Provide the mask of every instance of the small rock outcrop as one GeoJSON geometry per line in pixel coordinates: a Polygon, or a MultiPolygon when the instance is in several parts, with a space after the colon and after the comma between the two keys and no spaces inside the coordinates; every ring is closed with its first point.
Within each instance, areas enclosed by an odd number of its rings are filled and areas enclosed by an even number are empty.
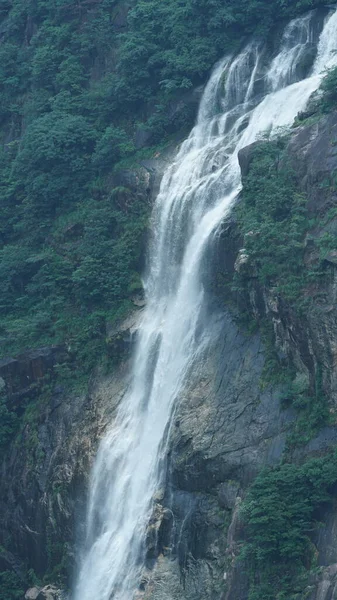
{"type": "Polygon", "coordinates": [[[47,585],[42,588],[34,587],[27,590],[24,596],[25,600],[65,600],[64,593],[59,589],[52,585],[47,585]]]}

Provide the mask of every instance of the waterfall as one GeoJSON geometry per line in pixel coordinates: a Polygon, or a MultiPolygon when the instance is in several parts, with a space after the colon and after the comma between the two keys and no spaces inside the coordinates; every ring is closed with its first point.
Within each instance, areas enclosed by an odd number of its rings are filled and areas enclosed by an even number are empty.
{"type": "Polygon", "coordinates": [[[171,418],[180,392],[201,350],[208,346],[210,334],[204,319],[205,295],[203,284],[203,271],[205,267],[205,252],[223,219],[230,210],[241,188],[238,150],[265,134],[274,135],[282,128],[290,126],[298,112],[304,109],[310,96],[320,85],[325,67],[337,65],[337,12],[331,12],[326,19],[318,41],[312,39],[310,20],[315,19],[315,12],[293,21],[285,30],[278,54],[271,60],[266,74],[265,55],[257,43],[251,42],[237,57],[225,59],[216,66],[202,98],[197,122],[189,137],[183,144],[174,162],[165,173],[153,212],[150,248],[149,272],[145,281],[146,307],[139,331],[133,363],[132,384],[120,404],[113,424],[100,445],[92,473],[86,524],[86,540],[73,598],[77,600],[131,600],[138,588],[146,551],[145,540],[146,529],[153,507],[153,498],[165,475],[165,459],[171,418]],[[308,78],[300,80],[299,64],[308,48],[314,45],[317,51],[308,78]]]}

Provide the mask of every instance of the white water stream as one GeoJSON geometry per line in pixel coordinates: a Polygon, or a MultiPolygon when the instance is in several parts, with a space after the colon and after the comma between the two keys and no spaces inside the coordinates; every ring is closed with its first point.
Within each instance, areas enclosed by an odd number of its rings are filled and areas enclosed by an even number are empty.
{"type": "Polygon", "coordinates": [[[92,474],[86,525],[87,537],[73,598],[77,600],[132,600],[138,586],[145,553],[145,533],[152,509],[153,496],[161,483],[165,472],[165,458],[170,421],[179,393],[201,347],[207,346],[209,333],[203,323],[204,291],[202,283],[203,261],[205,250],[238,194],[241,186],[238,151],[265,133],[274,134],[280,128],[290,126],[298,112],[304,109],[312,92],[318,88],[326,68],[337,64],[337,11],[327,18],[318,43],[316,60],[307,79],[298,82],[301,61],[314,41],[311,35],[313,14],[295,20],[286,28],[278,54],[266,69],[264,52],[254,42],[233,59],[226,59],[217,65],[205,90],[201,103],[197,124],[181,148],[173,164],[165,173],[153,213],[149,272],[145,285],[147,303],[139,334],[133,365],[132,385],[120,404],[115,421],[100,445],[92,474]]]}

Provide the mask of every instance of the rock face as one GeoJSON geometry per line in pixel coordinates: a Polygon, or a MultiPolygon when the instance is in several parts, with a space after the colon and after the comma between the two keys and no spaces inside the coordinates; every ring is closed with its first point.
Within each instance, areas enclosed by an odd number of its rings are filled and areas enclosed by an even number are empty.
{"type": "MultiPolygon", "coordinates": [[[[146,600],[214,600],[248,600],[248,582],[241,564],[236,559],[245,533],[240,519],[240,504],[249,485],[262,466],[279,464],[285,449],[287,434],[297,415],[290,409],[284,410],[280,402],[281,389],[261,388],[260,381],[265,359],[264,348],[258,335],[248,336],[238,328],[230,312],[222,312],[217,328],[219,337],[185,391],[177,409],[171,442],[169,486],[163,504],[172,511],[172,524],[158,540],[159,556],[154,568],[147,575],[146,600]]],[[[337,275],[334,252],[328,252],[324,258],[329,264],[330,271],[307,313],[300,317],[275,290],[258,286],[251,264],[244,272],[251,280],[248,310],[260,319],[267,319],[274,330],[276,349],[280,356],[288,357],[298,373],[314,388],[317,374],[322,366],[322,390],[328,399],[331,413],[336,412],[337,340],[337,316],[336,303],[337,275]]],[[[318,223],[310,234],[319,240],[325,233],[337,236],[337,217],[322,220],[337,199],[333,178],[337,168],[337,115],[329,115],[313,125],[300,127],[292,134],[287,151],[288,158],[297,171],[298,191],[307,194],[309,210],[318,223]]],[[[315,541],[321,572],[312,576],[307,592],[311,600],[330,600],[337,597],[336,574],[337,552],[337,509],[331,508],[321,515],[322,526],[315,541]]],[[[225,228],[215,270],[223,269],[227,274],[246,269],[249,259],[242,248],[243,242],[232,219],[225,228]]],[[[314,439],[294,452],[293,460],[300,461],[324,452],[337,444],[337,427],[332,425],[319,431],[314,439]]],[[[239,158],[244,175],[248,173],[254,150],[253,145],[241,151],[239,158]]],[[[305,260],[309,266],[317,258],[317,253],[307,240],[305,260]]],[[[303,293],[313,295],[312,288],[303,293]]]]}
{"type": "Polygon", "coordinates": [[[92,459],[97,447],[97,441],[104,431],[112,416],[113,411],[119,401],[124,389],[124,373],[122,365],[113,378],[101,379],[100,384],[93,384],[89,393],[76,395],[69,397],[62,391],[55,393],[47,406],[42,409],[36,428],[32,432],[32,426],[28,421],[21,436],[20,445],[14,446],[4,458],[0,475],[0,531],[2,545],[10,535],[11,543],[11,552],[24,561],[25,557],[29,557],[30,564],[37,574],[41,575],[50,567],[61,562],[68,553],[67,543],[73,545],[75,536],[74,515],[83,509],[80,499],[84,499],[92,459]]]}
{"type": "Polygon", "coordinates": [[[63,596],[62,592],[54,586],[48,585],[43,588],[39,591],[38,595],[35,600],[62,600],[62,596],[63,596]]]}
{"type": "Polygon", "coordinates": [[[48,584],[46,587],[40,588],[35,587],[28,589],[25,595],[25,600],[64,600],[64,596],[62,591],[54,586],[48,584]]]}
{"type": "Polygon", "coordinates": [[[171,443],[169,487],[164,500],[172,513],[171,522],[158,539],[159,559],[150,575],[144,598],[153,600],[206,599],[220,598],[228,584],[230,567],[238,551],[235,535],[240,525],[239,508],[244,489],[252,480],[262,464],[274,465],[280,460],[285,444],[287,428],[294,416],[288,411],[281,411],[278,389],[260,390],[259,381],[264,363],[263,348],[258,335],[248,337],[241,333],[227,310],[216,323],[214,329],[218,334],[218,340],[198,366],[198,372],[181,397],[176,414],[171,443]]]}
{"type": "MultiPolygon", "coordinates": [[[[128,383],[129,371],[126,357],[109,377],[99,374],[93,379],[87,392],[68,395],[63,387],[56,386],[45,404],[39,404],[39,414],[33,421],[27,420],[19,439],[3,457],[0,474],[0,543],[5,549],[10,538],[10,551],[0,551],[0,570],[14,567],[16,571],[23,572],[23,564],[29,559],[29,566],[40,576],[58,565],[72,563],[75,540],[81,537],[81,530],[75,528],[81,521],[80,515],[84,513],[85,493],[93,457],[96,453],[98,441],[113,418],[114,412],[128,383]]],[[[45,349],[28,355],[41,370],[35,371],[36,378],[43,369],[52,368],[53,364],[50,357],[54,356],[53,351],[45,349]],[[49,357],[49,363],[40,357],[49,357]]],[[[127,320],[114,329],[114,337],[122,340],[131,325],[135,326],[140,313],[137,309],[134,316],[130,315],[127,320]]],[[[24,363],[21,357],[11,362],[11,369],[19,369],[18,365],[33,369],[26,354],[24,363]]],[[[52,590],[40,589],[38,598],[54,599],[60,596],[51,596],[52,590]]],[[[8,370],[7,363],[2,372],[8,385],[8,370]]],[[[18,395],[24,393],[18,384],[18,395]]]]}
{"type": "Polygon", "coordinates": [[[53,369],[56,363],[62,361],[66,353],[62,346],[51,346],[27,351],[15,358],[9,358],[0,360],[0,377],[4,384],[6,392],[11,404],[15,404],[34,390],[34,385],[53,369]]]}
{"type": "Polygon", "coordinates": [[[40,589],[36,587],[34,587],[29,589],[28,589],[25,594],[25,600],[36,600],[37,597],[40,591],[40,589]]]}
{"type": "MultiPolygon", "coordinates": [[[[73,575],[75,542],[81,539],[89,474],[99,441],[109,423],[128,383],[130,370],[128,364],[140,314],[140,310],[144,305],[144,299],[139,294],[131,298],[136,310],[119,324],[107,325],[106,338],[114,364],[113,373],[107,376],[99,372],[92,374],[88,391],[68,392],[64,385],[55,384],[53,376],[54,367],[68,358],[66,347],[48,347],[28,351],[17,357],[0,360],[0,402],[5,396],[7,406],[21,416],[30,400],[35,406],[37,394],[45,377],[50,378],[48,394],[39,402],[34,413],[28,414],[21,432],[10,448],[4,450],[0,458],[0,570],[13,569],[23,580],[27,569],[33,569],[39,577],[54,570],[64,576],[67,571],[71,579],[73,575]]],[[[139,194],[144,202],[151,204],[169,157],[163,153],[146,166],[140,165],[136,171],[121,171],[115,174],[111,186],[126,210],[130,195],[139,194]]],[[[64,232],[65,240],[81,233],[75,228],[64,232]]],[[[173,145],[167,151],[171,156],[175,150],[173,145]]]]}

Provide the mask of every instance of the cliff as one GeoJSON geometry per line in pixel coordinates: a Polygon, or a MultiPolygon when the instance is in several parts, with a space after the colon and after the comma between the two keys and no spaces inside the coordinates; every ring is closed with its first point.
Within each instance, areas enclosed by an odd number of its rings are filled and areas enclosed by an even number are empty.
{"type": "MultiPolygon", "coordinates": [[[[305,195],[307,215],[300,271],[319,269],[318,279],[302,279],[297,299],[279,288],[277,279],[270,286],[259,277],[258,255],[244,247],[245,237],[238,212],[245,199],[245,182],[260,155],[261,143],[243,150],[240,157],[244,180],[242,197],[230,219],[225,223],[217,248],[209,258],[211,296],[208,308],[208,323],[214,343],[204,354],[179,400],[172,425],[166,487],[159,491],[147,538],[148,553],[139,596],[148,600],[209,599],[246,600],[250,583],[248,563],[241,556],[248,535],[242,506],[252,483],[261,469],[285,464],[304,465],[310,458],[327,456],[337,443],[336,410],[336,262],[334,248],[326,246],[325,240],[335,240],[337,221],[334,209],[336,198],[334,174],[337,168],[337,115],[333,113],[298,125],[284,143],[273,165],[274,170],[290,169],[295,173],[296,193],[305,195]],[[289,384],[301,380],[312,402],[302,406],[292,400],[289,384]],[[298,302],[298,297],[305,301],[305,313],[298,302]],[[318,419],[314,416],[317,405],[322,413],[318,419]]],[[[90,466],[99,440],[111,421],[128,382],[130,342],[137,329],[136,318],[109,332],[123,359],[110,376],[98,371],[91,381],[89,392],[69,394],[59,386],[42,395],[35,414],[28,418],[19,436],[5,452],[1,470],[1,569],[13,568],[27,587],[26,566],[57,583],[64,571],[72,572],[76,554],[75,547],[83,532],[75,526],[80,522],[90,466]]],[[[331,502],[319,510],[320,527],[310,533],[318,566],[308,566],[306,585],[311,600],[328,600],[335,597],[337,512],[333,493],[331,502]]],[[[27,356],[16,361],[21,366],[18,374],[33,373],[40,377],[52,367],[45,357],[37,370],[35,357],[27,356]]],[[[1,374],[8,388],[12,384],[14,363],[3,364],[1,374]]],[[[26,386],[19,378],[15,394],[27,393],[26,386]]]]}
{"type": "MultiPolygon", "coordinates": [[[[273,164],[274,170],[295,169],[296,193],[305,195],[310,225],[303,238],[303,258],[297,269],[313,270],[315,264],[320,272],[319,280],[304,283],[299,294],[300,304],[304,302],[305,312],[299,307],[298,299],[284,297],[275,279],[271,288],[258,278],[257,254],[253,259],[243,246],[244,238],[235,213],[225,225],[214,263],[214,277],[225,283],[225,305],[213,307],[214,346],[204,358],[192,383],[183,394],[177,410],[171,440],[170,471],[164,505],[172,511],[169,520],[165,513],[159,533],[157,565],[146,574],[149,582],[144,598],[221,598],[229,600],[246,600],[249,588],[249,566],[242,553],[247,537],[244,513],[240,508],[255,477],[262,468],[285,464],[302,465],[312,458],[330,456],[329,452],[336,447],[336,266],[333,249],[319,243],[329,234],[335,246],[337,221],[335,216],[336,194],[334,175],[336,168],[337,117],[335,113],[308,124],[300,124],[290,135],[284,150],[273,164]],[[314,399],[310,405],[291,402],[288,379],[283,374],[290,371],[291,382],[302,380],[314,399]],[[232,298],[228,308],[229,290],[231,281],[232,298]],[[237,285],[238,273],[241,284],[239,291],[237,285]],[[253,325],[257,333],[250,334],[253,325]],[[321,386],[317,392],[317,377],[321,386]]],[[[330,501],[319,513],[320,526],[310,532],[317,564],[306,576],[306,594],[312,599],[326,600],[336,597],[336,518],[335,490],[330,501]]],[[[245,184],[245,180],[262,144],[258,143],[241,151],[240,160],[245,184]]],[[[254,173],[255,195],[268,177],[264,171],[259,182],[254,173]]],[[[273,598],[283,591],[276,578],[273,598]]],[[[262,519],[260,529],[268,529],[268,521],[262,519]]]]}
{"type": "MultiPolygon", "coordinates": [[[[252,88],[259,99],[267,69],[287,20],[309,7],[322,7],[311,15],[313,37],[297,67],[296,77],[305,77],[315,56],[314,42],[329,10],[322,0],[304,0],[300,3],[238,0],[234,8],[221,0],[179,3],[159,0],[129,2],[123,0],[39,2],[2,2],[0,9],[0,119],[1,165],[0,205],[3,217],[0,232],[0,600],[64,600],[72,585],[84,536],[85,508],[91,468],[100,440],[114,421],[116,410],[129,387],[133,348],[144,300],[141,280],[150,212],[165,168],[193,123],[202,88],[211,67],[225,52],[232,54],[253,35],[263,47],[252,88]]],[[[165,484],[157,490],[146,538],[146,559],[137,596],[139,600],[290,600],[330,600],[337,597],[336,514],[337,457],[336,392],[336,268],[337,78],[334,70],[306,112],[298,115],[294,129],[273,141],[263,140],[240,150],[243,191],[205,258],[204,285],[208,297],[202,318],[212,342],[200,355],[179,396],[170,428],[165,484]]],[[[251,46],[244,67],[252,73],[255,46],[251,46]]],[[[222,102],[223,76],[215,102],[222,102]]],[[[211,178],[219,164],[208,164],[211,178]]]]}

